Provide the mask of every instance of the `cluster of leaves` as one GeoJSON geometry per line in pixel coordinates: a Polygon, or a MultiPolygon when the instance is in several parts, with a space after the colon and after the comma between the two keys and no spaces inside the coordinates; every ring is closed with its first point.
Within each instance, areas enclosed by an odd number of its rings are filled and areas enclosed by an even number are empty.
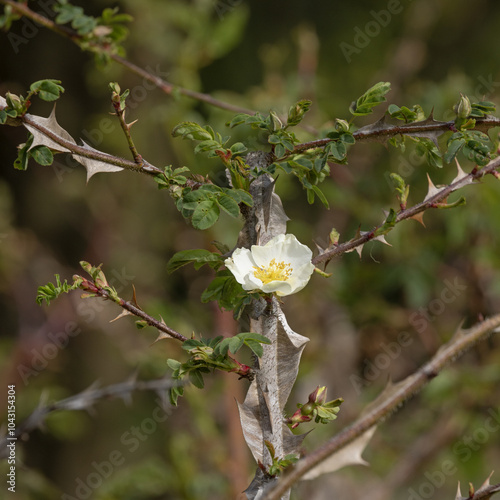
{"type": "MultiPolygon", "coordinates": [[[[7,118],[14,118],[23,116],[27,111],[31,104],[31,100],[33,96],[38,95],[42,100],[50,102],[57,100],[60,96],[64,89],[58,80],[47,79],[38,81],[31,84],[29,92],[26,97],[14,95],[7,92],[6,98],[7,107],[0,111],[0,124],[4,124],[7,118]]],[[[14,163],[14,168],[20,170],[27,170],[29,158],[33,158],[39,165],[46,166],[53,164],[53,153],[51,149],[42,144],[33,146],[34,138],[34,134],[28,133],[28,137],[26,143],[19,145],[17,157],[14,163]]]]}
{"type": "Polygon", "coordinates": [[[61,283],[59,274],[55,274],[56,283],[49,282],[48,284],[38,287],[36,299],[37,304],[40,305],[45,301],[48,306],[52,300],[54,300],[64,293],[68,293],[73,290],[78,289],[82,281],[81,279],[75,279],[71,285],[65,280],[61,283]]]}
{"type": "Polygon", "coordinates": [[[288,114],[286,123],[284,124],[276,112],[272,111],[266,116],[256,113],[252,115],[243,113],[237,115],[226,124],[231,128],[241,124],[245,124],[249,125],[253,128],[263,131],[268,135],[267,139],[269,144],[271,144],[273,152],[276,158],[280,158],[293,151],[295,145],[299,142],[294,133],[290,131],[290,128],[298,125],[302,120],[305,114],[310,108],[312,101],[306,100],[302,100],[290,107],[288,114]]]}
{"type": "Polygon", "coordinates": [[[294,454],[289,454],[281,458],[275,457],[275,451],[274,447],[270,441],[266,440],[265,439],[264,443],[270,454],[272,459],[272,463],[268,470],[264,472],[269,476],[274,477],[278,475],[291,465],[295,463],[299,460],[298,456],[294,454]]]}
{"type": "Polygon", "coordinates": [[[159,189],[168,189],[176,201],[176,207],[186,219],[190,219],[194,228],[202,230],[207,229],[217,222],[221,209],[236,219],[240,213],[240,204],[242,203],[248,206],[252,206],[253,202],[252,198],[245,190],[220,187],[205,179],[203,184],[187,183],[187,178],[183,173],[190,171],[185,167],[173,170],[167,166],[164,173],[155,177],[159,189]]]}
{"type": "Polygon", "coordinates": [[[326,424],[336,419],[337,418],[337,414],[340,410],[340,406],[344,401],[341,397],[326,403],[327,388],[318,386],[308,397],[308,402],[304,404],[297,404],[298,410],[294,413],[292,417],[288,418],[286,422],[291,425],[292,429],[298,427],[301,423],[308,422],[314,419],[316,423],[326,424]]]}
{"type": "MultiPolygon", "coordinates": [[[[220,336],[210,339],[189,339],[184,342],[182,347],[189,353],[190,357],[185,363],[172,359],[168,359],[167,364],[173,371],[172,378],[182,382],[187,376],[195,387],[202,389],[204,385],[203,374],[209,373],[217,369],[222,371],[233,372],[237,371],[242,367],[239,363],[230,357],[229,353],[234,354],[245,345],[257,356],[262,356],[263,350],[262,344],[270,344],[269,340],[260,334],[244,332],[228,338],[220,336]]],[[[184,388],[181,384],[170,389],[170,400],[173,405],[177,405],[178,398],[184,394],[184,388]]]]}
{"type": "Polygon", "coordinates": [[[48,305],[53,300],[57,299],[62,293],[66,293],[80,288],[87,292],[82,294],[82,298],[95,297],[98,291],[105,291],[110,299],[116,302],[120,301],[118,294],[115,288],[109,285],[104,273],[101,269],[101,265],[97,266],[92,266],[89,262],[81,261],[80,265],[84,271],[88,273],[92,279],[92,283],[78,275],[73,275],[73,282],[70,286],[67,281],[61,282],[58,274],[55,275],[56,283],[48,282],[50,283],[38,287],[36,301],[40,305],[45,301],[48,305]]]}
{"type": "MultiPolygon", "coordinates": [[[[455,130],[447,140],[447,150],[443,155],[438,148],[436,142],[436,136],[421,134],[409,135],[402,137],[393,137],[389,142],[393,145],[400,148],[404,151],[406,137],[416,143],[416,152],[421,156],[425,156],[428,163],[432,166],[439,168],[443,166],[443,160],[447,163],[452,162],[460,152],[470,161],[480,166],[484,166],[491,160],[496,149],[496,145],[492,142],[488,135],[478,130],[472,130],[476,125],[476,119],[486,117],[495,111],[495,104],[489,101],[483,101],[471,103],[467,96],[462,95],[460,101],[453,107],[456,114],[454,125],[455,130]]],[[[423,110],[418,104],[411,109],[390,104],[388,111],[389,115],[394,118],[405,121],[405,123],[432,122],[432,117],[423,120],[423,110]]]]}
{"type": "Polygon", "coordinates": [[[36,81],[30,85],[30,90],[26,96],[20,96],[7,92],[5,96],[5,103],[0,100],[0,106],[3,102],[2,108],[0,110],[0,124],[5,124],[8,118],[16,118],[24,115],[30,106],[32,98],[37,95],[44,101],[56,101],[64,91],[64,89],[60,84],[60,80],[46,79],[44,80],[36,81]]]}
{"type": "Polygon", "coordinates": [[[79,45],[84,49],[91,49],[95,50],[95,46],[105,50],[109,53],[117,53],[124,56],[124,50],[119,44],[124,41],[128,34],[128,30],[123,24],[132,20],[131,15],[118,13],[118,7],[112,8],[105,8],[100,16],[96,18],[85,14],[82,7],[72,5],[65,0],[59,0],[52,8],[57,14],[55,22],[61,25],[70,24],[72,28],[80,35],[79,45]]]}
{"type": "Polygon", "coordinates": [[[209,158],[219,158],[230,172],[233,187],[237,189],[242,189],[247,190],[249,185],[248,173],[241,155],[247,151],[246,146],[240,142],[235,143],[228,148],[226,145],[231,136],[223,136],[219,133],[214,131],[212,127],[208,125],[204,127],[194,122],[182,122],[173,128],[172,135],[175,137],[179,137],[190,140],[201,141],[193,148],[196,154],[202,152],[207,154],[209,158]]]}

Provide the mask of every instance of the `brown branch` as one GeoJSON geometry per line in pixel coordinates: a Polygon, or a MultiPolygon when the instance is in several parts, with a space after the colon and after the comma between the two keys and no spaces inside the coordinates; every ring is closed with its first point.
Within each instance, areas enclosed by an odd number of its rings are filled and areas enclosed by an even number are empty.
{"type": "Polygon", "coordinates": [[[4,436],[0,439],[0,459],[6,457],[8,452],[6,445],[14,438],[21,438],[25,439],[28,434],[37,428],[42,427],[47,415],[56,411],[91,410],[97,401],[112,398],[122,398],[126,403],[130,402],[132,391],[155,391],[159,396],[163,406],[167,412],[172,410],[165,405],[167,400],[164,395],[164,391],[168,390],[176,386],[182,385],[182,382],[175,381],[168,377],[146,381],[137,381],[135,374],[124,382],[107,386],[99,389],[95,383],[87,389],[77,394],[59,401],[46,405],[41,400],[39,406],[14,430],[14,435],[4,436]]]}
{"type": "MultiPolygon", "coordinates": [[[[423,122],[415,122],[411,124],[403,126],[395,125],[382,125],[377,128],[376,124],[363,127],[352,133],[356,142],[369,141],[383,141],[388,138],[394,137],[398,135],[421,135],[442,132],[442,133],[454,130],[455,122],[451,121],[446,122],[434,121],[428,119],[423,122]]],[[[291,155],[303,152],[310,149],[322,148],[334,140],[329,138],[324,138],[296,145],[291,155]]],[[[474,129],[483,131],[491,128],[500,126],[500,118],[490,116],[476,119],[476,124],[474,129]]]]}
{"type": "MultiPolygon", "coordinates": [[[[493,160],[487,165],[481,168],[474,168],[472,172],[444,187],[439,189],[437,193],[425,200],[409,208],[398,211],[396,219],[396,224],[404,220],[412,218],[422,212],[431,208],[438,208],[443,201],[453,192],[481,178],[487,174],[491,174],[495,175],[497,170],[500,166],[500,157],[493,160]]],[[[344,243],[336,245],[327,249],[312,259],[313,264],[317,265],[330,260],[334,257],[350,251],[376,238],[376,231],[384,225],[382,223],[371,231],[367,232],[344,243]]]]}
{"type": "MultiPolygon", "coordinates": [[[[166,325],[163,320],[158,320],[145,312],[138,306],[135,300],[135,292],[134,295],[134,302],[126,301],[119,297],[116,293],[112,293],[96,283],[75,275],[74,279],[79,277],[82,281],[79,286],[83,290],[98,297],[114,302],[130,314],[138,317],[145,321],[148,325],[153,327],[172,338],[185,342],[188,338],[166,325]]],[[[245,378],[249,380],[253,380],[255,374],[253,369],[246,365],[241,363],[234,358],[228,355],[228,359],[234,363],[235,369],[231,372],[237,374],[241,378],[245,378]]],[[[160,336],[157,340],[164,337],[160,336]]],[[[121,314],[118,318],[122,317],[121,314]]]]}
{"type": "Polygon", "coordinates": [[[0,4],[9,5],[13,11],[30,19],[50,30],[70,40],[82,48],[93,52],[102,53],[131,72],[153,83],[166,94],[169,95],[176,93],[210,105],[215,107],[236,113],[244,113],[252,115],[256,113],[256,111],[222,101],[213,97],[208,94],[198,92],[175,85],[145,70],[96,43],[92,43],[88,44],[88,48],[81,46],[82,36],[70,29],[64,26],[60,26],[51,20],[31,10],[25,3],[21,3],[14,0],[0,0],[0,4]]]}
{"type": "Polygon", "coordinates": [[[431,360],[407,378],[391,387],[378,398],[371,406],[371,410],[352,424],[344,429],[322,446],[300,460],[290,472],[280,477],[276,486],[261,497],[266,500],[277,500],[308,472],[321,462],[359,437],[372,427],[378,424],[395,412],[408,400],[422,389],[426,384],[440,373],[449,363],[453,362],[474,346],[478,342],[484,340],[500,326],[500,313],[477,324],[468,330],[458,330],[452,339],[438,350],[431,360]]]}

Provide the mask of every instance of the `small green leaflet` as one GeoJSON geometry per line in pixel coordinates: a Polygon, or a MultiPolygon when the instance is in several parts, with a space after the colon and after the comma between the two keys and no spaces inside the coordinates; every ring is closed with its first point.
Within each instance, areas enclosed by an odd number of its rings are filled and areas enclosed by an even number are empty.
{"type": "Polygon", "coordinates": [[[373,108],[381,103],[386,101],[385,95],[390,91],[390,82],[379,82],[369,89],[360,97],[352,103],[349,109],[354,116],[363,116],[373,113],[373,108]]]}
{"type": "Polygon", "coordinates": [[[186,250],[178,252],[171,258],[167,265],[167,271],[171,273],[180,268],[192,262],[197,270],[206,264],[217,270],[222,264],[224,259],[220,254],[201,249],[197,249],[193,250],[186,250]]]}

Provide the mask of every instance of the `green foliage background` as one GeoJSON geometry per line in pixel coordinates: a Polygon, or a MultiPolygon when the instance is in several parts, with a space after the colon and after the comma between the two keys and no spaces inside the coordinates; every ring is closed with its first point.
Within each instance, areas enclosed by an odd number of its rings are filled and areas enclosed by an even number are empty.
{"type": "MultiPolygon", "coordinates": [[[[3,381],[17,384],[19,422],[34,410],[42,394],[51,401],[81,391],[98,379],[103,385],[119,382],[137,370],[140,378],[160,377],[167,372],[166,358],[183,358],[182,349],[169,340],[151,345],[157,335],[150,329],[138,331],[128,318],[108,324],[119,312],[112,304],[81,302],[77,293],[60,299],[49,308],[35,304],[36,287],[52,280],[55,273],[70,279],[80,260],[103,264],[107,276],[126,275],[122,296],[131,297],[133,281],[141,308],[158,315],[177,331],[213,336],[231,331],[226,319],[211,304],[200,304],[199,297],[214,275],[210,268],[195,272],[189,265],[168,276],[165,263],[175,252],[191,248],[210,248],[214,239],[233,247],[239,230],[238,222],[223,214],[219,223],[207,232],[192,231],[152,179],[128,173],[95,176],[86,187],[84,168],[69,168],[63,157],[55,168],[32,165],[26,173],[13,170],[16,146],[26,140],[25,130],[3,127],[0,131],[0,351],[3,381]],[[50,335],[64,331],[73,320],[81,331],[25,384],[20,374],[50,342],[50,335]]],[[[324,128],[335,118],[347,118],[350,102],[379,80],[392,82],[388,102],[410,107],[418,103],[438,119],[453,119],[449,111],[462,93],[500,103],[499,43],[500,9],[494,0],[359,2],[280,2],[212,0],[120,2],[121,9],[135,17],[126,45],[127,58],[173,82],[255,110],[285,112],[292,103],[307,97],[314,102],[305,122],[324,128]],[[374,12],[388,9],[389,4],[402,9],[347,62],[340,44],[354,44],[355,34],[373,29],[374,12]]],[[[291,327],[310,338],[293,400],[302,403],[317,384],[328,385],[330,398],[345,398],[337,422],[314,431],[305,443],[312,448],[347,423],[392,379],[398,380],[414,371],[450,336],[463,319],[466,325],[500,310],[500,189],[493,177],[466,189],[467,206],[448,211],[428,211],[424,228],[414,220],[400,224],[387,238],[392,247],[372,243],[365,247],[361,261],[355,252],[329,264],[330,280],[315,276],[306,290],[285,300],[285,310],[291,327]],[[383,365],[380,353],[394,345],[404,331],[412,341],[370,380],[369,366],[383,365]],[[449,282],[467,286],[447,304],[440,297],[449,282]],[[423,322],[420,307],[437,312],[423,322]],[[360,379],[366,380],[362,391],[355,390],[360,379]]],[[[235,383],[234,376],[216,374],[202,391],[190,388],[178,408],[131,452],[120,439],[152,415],[156,406],[154,394],[135,394],[130,408],[121,401],[101,402],[92,417],[83,412],[53,414],[45,427],[17,446],[19,498],[60,498],[63,493],[74,495],[78,477],[83,481],[117,449],[126,460],[92,492],[95,499],[160,499],[234,498],[248,483],[254,471],[238,427],[234,398],[243,399],[245,381],[235,383]]],[[[498,413],[500,366],[497,338],[493,337],[439,376],[421,395],[381,426],[365,454],[371,468],[352,468],[301,486],[294,498],[365,498],[409,498],[412,488],[425,498],[453,498],[457,482],[480,484],[499,463],[498,432],[480,433],[491,411],[498,413]],[[449,460],[456,467],[439,488],[430,482],[449,460]]],[[[58,121],[65,129],[102,150],[128,157],[127,145],[109,110],[109,80],[131,90],[129,119],[139,120],[132,130],[140,153],[154,165],[194,166],[200,174],[220,175],[222,165],[192,152],[191,143],[170,137],[172,128],[181,121],[198,121],[255,149],[263,148],[262,140],[245,126],[229,131],[223,126],[233,115],[184,98],[170,98],[114,64],[96,67],[90,55],[40,27],[34,33],[20,20],[11,30],[28,40],[14,50],[6,34],[1,34],[0,92],[23,93],[34,80],[59,78],[67,90],[57,105],[58,121]]],[[[326,244],[332,226],[346,239],[381,222],[384,210],[398,205],[386,174],[397,171],[411,185],[410,205],[422,200],[427,190],[426,171],[436,184],[454,179],[455,166],[433,169],[419,162],[410,150],[405,155],[376,143],[352,147],[348,166],[332,166],[331,179],[324,184],[330,211],[317,202],[310,207],[299,182],[280,176],[277,188],[290,219],[289,230],[310,246],[326,244]]],[[[79,2],[89,13],[97,16],[110,1],[79,2]]],[[[31,112],[47,117],[51,109],[48,103],[37,102],[31,112]]],[[[6,387],[0,387],[0,408],[4,409],[6,387]]]]}

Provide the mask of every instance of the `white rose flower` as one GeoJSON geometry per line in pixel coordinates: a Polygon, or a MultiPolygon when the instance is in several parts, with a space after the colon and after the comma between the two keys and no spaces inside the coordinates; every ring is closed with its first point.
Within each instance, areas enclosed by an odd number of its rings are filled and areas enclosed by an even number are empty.
{"type": "Polygon", "coordinates": [[[266,293],[275,293],[279,296],[289,295],[300,291],[308,282],[315,267],[312,263],[312,251],[306,246],[302,244],[291,234],[280,234],[263,246],[253,245],[250,250],[243,248],[239,248],[234,251],[231,258],[225,259],[225,264],[245,290],[249,291],[258,289],[266,293]]]}

